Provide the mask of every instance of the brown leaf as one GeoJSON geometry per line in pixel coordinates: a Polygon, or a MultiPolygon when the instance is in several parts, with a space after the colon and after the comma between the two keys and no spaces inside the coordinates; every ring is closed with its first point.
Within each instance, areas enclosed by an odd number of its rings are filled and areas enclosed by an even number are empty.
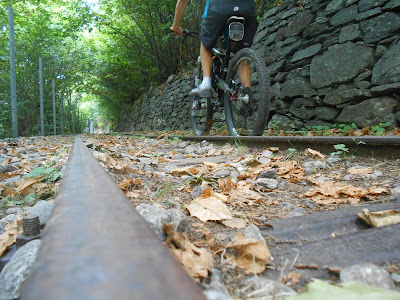
{"type": "Polygon", "coordinates": [[[321,158],[325,158],[326,156],[319,152],[310,148],[307,148],[306,150],[306,154],[312,154],[310,155],[315,156],[321,158]]]}
{"type": "Polygon", "coordinates": [[[231,177],[225,179],[224,178],[220,178],[218,181],[221,191],[225,193],[230,191],[236,188],[237,186],[237,185],[231,177]]]}
{"type": "Polygon", "coordinates": [[[258,241],[250,237],[245,236],[242,232],[237,232],[234,237],[232,242],[227,245],[228,248],[232,248],[236,249],[237,253],[237,259],[235,262],[237,266],[244,269],[247,274],[254,273],[260,273],[264,271],[266,265],[265,263],[269,261],[270,257],[270,252],[264,241],[260,240],[258,241]]]}
{"type": "Polygon", "coordinates": [[[208,197],[203,199],[201,196],[192,201],[189,205],[186,205],[186,207],[189,211],[191,215],[196,217],[200,219],[201,221],[205,222],[209,220],[219,220],[232,219],[232,214],[223,202],[219,199],[213,196],[208,197]]]}
{"type": "Polygon", "coordinates": [[[264,241],[255,239],[244,235],[243,232],[237,232],[234,237],[232,241],[226,246],[229,248],[234,248],[239,249],[243,252],[263,261],[268,261],[270,257],[270,252],[264,241]]]}
{"type": "Polygon", "coordinates": [[[205,248],[199,248],[183,237],[183,235],[178,232],[174,230],[173,226],[171,223],[164,226],[163,230],[167,233],[168,237],[166,244],[170,249],[175,256],[181,263],[192,277],[198,281],[202,278],[207,278],[209,273],[213,267],[213,259],[212,254],[210,250],[205,248]]]}
{"type": "Polygon", "coordinates": [[[349,175],[350,174],[371,174],[373,173],[373,169],[371,168],[356,168],[358,169],[354,169],[348,170],[349,175]]]}
{"type": "Polygon", "coordinates": [[[34,184],[38,182],[43,178],[41,177],[42,176],[34,178],[34,177],[26,179],[19,184],[16,190],[17,193],[22,195],[25,196],[31,192],[27,190],[34,184]]]}
{"type": "Polygon", "coordinates": [[[119,187],[124,190],[128,188],[128,187],[132,185],[138,186],[142,185],[142,182],[137,178],[124,178],[121,183],[118,184],[119,187]]]}
{"type": "Polygon", "coordinates": [[[139,198],[140,196],[141,195],[137,192],[133,191],[128,191],[124,194],[128,197],[131,198],[139,198]]]}
{"type": "Polygon", "coordinates": [[[298,284],[300,280],[303,276],[301,273],[296,272],[292,271],[294,272],[290,272],[284,279],[285,282],[292,282],[294,284],[298,284]]]}
{"type": "Polygon", "coordinates": [[[255,201],[259,201],[263,199],[263,196],[259,193],[253,190],[254,187],[250,183],[243,181],[239,181],[237,184],[237,189],[232,190],[229,194],[230,196],[230,201],[233,202],[239,202],[250,201],[254,200],[255,201]]]}
{"type": "Polygon", "coordinates": [[[22,218],[23,217],[19,216],[12,222],[6,225],[5,230],[1,235],[0,233],[0,257],[1,257],[8,247],[15,243],[17,238],[18,234],[22,233],[22,218]]]}
{"type": "Polygon", "coordinates": [[[201,174],[201,171],[199,169],[191,167],[185,167],[187,168],[182,168],[174,170],[172,173],[180,175],[197,175],[201,174]]]}
{"type": "Polygon", "coordinates": [[[376,227],[381,227],[400,223],[400,215],[399,211],[395,209],[393,210],[380,211],[376,212],[371,212],[367,209],[362,209],[362,211],[361,212],[357,214],[357,216],[371,226],[375,228],[376,227]]]}
{"type": "Polygon", "coordinates": [[[236,218],[229,220],[225,220],[221,221],[222,224],[230,228],[242,229],[246,227],[247,225],[247,220],[236,218]]]}
{"type": "Polygon", "coordinates": [[[365,189],[361,188],[348,184],[344,184],[332,181],[317,181],[319,182],[314,182],[320,186],[313,189],[304,194],[304,196],[312,198],[313,201],[319,204],[329,204],[348,203],[352,203],[352,204],[360,202],[362,198],[369,196],[385,193],[389,193],[389,191],[385,189],[381,188],[377,188],[365,189]]]}

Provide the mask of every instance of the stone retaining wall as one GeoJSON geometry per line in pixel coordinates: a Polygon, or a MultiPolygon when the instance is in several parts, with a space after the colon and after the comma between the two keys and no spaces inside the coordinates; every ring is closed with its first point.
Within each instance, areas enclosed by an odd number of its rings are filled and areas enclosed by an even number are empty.
{"type": "MultiPolygon", "coordinates": [[[[265,14],[256,34],[253,48],[265,57],[266,64],[269,70],[272,92],[271,113],[268,127],[287,129],[300,129],[317,125],[325,125],[330,126],[335,123],[354,123],[359,127],[389,122],[399,127],[400,118],[400,0],[306,0],[302,1],[284,0],[281,6],[273,8],[265,14]]],[[[188,99],[187,95],[191,88],[194,73],[177,77],[172,77],[163,85],[146,93],[121,119],[120,130],[185,130],[191,128],[188,113],[188,99]]],[[[220,111],[216,117],[222,120],[223,115],[220,111]]]]}

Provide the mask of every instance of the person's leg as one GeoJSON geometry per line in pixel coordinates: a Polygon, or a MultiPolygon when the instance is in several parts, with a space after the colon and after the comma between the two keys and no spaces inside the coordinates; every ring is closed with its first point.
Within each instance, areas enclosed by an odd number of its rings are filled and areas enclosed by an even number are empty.
{"type": "Polygon", "coordinates": [[[201,43],[200,53],[201,59],[202,68],[203,72],[203,78],[206,77],[211,77],[212,65],[212,52],[204,47],[203,43],[201,43]]]}
{"type": "Polygon", "coordinates": [[[240,63],[239,68],[239,76],[241,84],[246,88],[247,87],[251,87],[251,69],[249,65],[247,60],[244,60],[240,63]]]}
{"type": "Polygon", "coordinates": [[[206,98],[211,96],[211,88],[212,90],[211,83],[212,61],[212,55],[211,51],[205,48],[203,44],[204,43],[201,43],[200,54],[203,73],[203,79],[199,86],[193,89],[190,93],[190,95],[195,95],[206,98]]]}

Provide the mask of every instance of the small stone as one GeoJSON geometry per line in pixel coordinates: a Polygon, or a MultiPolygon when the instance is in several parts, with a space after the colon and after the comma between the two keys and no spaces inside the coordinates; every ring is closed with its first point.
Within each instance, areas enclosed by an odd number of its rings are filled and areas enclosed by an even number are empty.
{"type": "Polygon", "coordinates": [[[193,199],[197,198],[198,197],[202,194],[205,189],[208,189],[205,186],[201,185],[197,186],[193,189],[193,191],[191,195],[193,199]]]}
{"type": "Polygon", "coordinates": [[[305,215],[307,213],[305,209],[303,208],[296,208],[292,210],[286,214],[286,217],[289,218],[301,216],[305,215]]]}
{"type": "Polygon", "coordinates": [[[42,225],[46,224],[50,216],[53,206],[50,202],[42,200],[42,201],[37,202],[32,208],[30,212],[30,213],[38,215],[38,216],[40,220],[40,224],[42,225]]]}
{"type": "MultiPolygon", "coordinates": [[[[221,296],[229,296],[229,293],[224,283],[223,278],[224,278],[223,273],[219,270],[214,268],[211,272],[210,281],[210,283],[206,285],[209,291],[214,291],[220,293],[221,296]]],[[[230,296],[229,299],[231,299],[230,296]]]]}
{"type": "Polygon", "coordinates": [[[7,215],[12,214],[16,214],[24,212],[28,214],[29,214],[29,213],[31,209],[31,207],[22,207],[24,208],[17,206],[19,207],[12,207],[7,209],[6,212],[7,215]]]}
{"type": "Polygon", "coordinates": [[[0,174],[8,173],[11,172],[19,170],[19,168],[15,166],[7,164],[5,165],[0,165],[0,174]]]}
{"type": "Polygon", "coordinates": [[[331,165],[333,164],[341,161],[341,158],[334,156],[332,156],[327,159],[327,163],[331,165]]]}
{"type": "Polygon", "coordinates": [[[251,277],[245,280],[241,281],[242,285],[241,290],[246,292],[243,296],[244,299],[251,299],[246,296],[251,293],[251,298],[258,299],[283,299],[290,296],[295,296],[298,294],[289,287],[277,281],[271,280],[258,276],[254,278],[251,277]]]}
{"type": "Polygon", "coordinates": [[[177,147],[177,148],[181,148],[182,149],[187,147],[188,143],[186,142],[182,142],[178,144],[177,147]]]}
{"type": "Polygon", "coordinates": [[[175,230],[179,232],[185,232],[190,233],[190,225],[189,220],[186,216],[185,214],[184,214],[179,210],[175,208],[171,208],[173,209],[169,209],[168,212],[167,212],[170,217],[170,222],[172,222],[175,230]]]}
{"type": "Polygon", "coordinates": [[[308,208],[312,208],[311,209],[316,207],[316,205],[312,200],[308,199],[302,199],[300,202],[300,204],[308,208]]]}
{"type": "Polygon", "coordinates": [[[14,221],[16,217],[16,215],[14,214],[10,214],[0,220],[0,234],[4,232],[5,226],[9,223],[14,221]]]}
{"type": "Polygon", "coordinates": [[[185,154],[193,154],[197,152],[195,151],[199,148],[198,147],[194,145],[190,145],[186,147],[185,150],[185,154]]]}
{"type": "Polygon", "coordinates": [[[302,163],[305,170],[306,175],[309,175],[317,173],[318,171],[322,169],[326,169],[327,167],[326,163],[322,161],[310,161],[302,163]]]}
{"type": "Polygon", "coordinates": [[[207,300],[234,300],[228,295],[215,290],[207,290],[202,293],[206,296],[207,300]]]}
{"type": "Polygon", "coordinates": [[[290,209],[294,207],[295,207],[295,205],[289,202],[280,202],[277,206],[281,208],[290,209]]]}
{"type": "Polygon", "coordinates": [[[392,273],[391,276],[394,281],[398,284],[400,284],[400,274],[398,273],[392,273]]]}
{"type": "Polygon", "coordinates": [[[213,178],[224,178],[229,177],[231,172],[228,170],[220,170],[213,174],[213,178]]]}
{"type": "Polygon", "coordinates": [[[272,161],[271,160],[270,158],[262,157],[258,159],[261,164],[268,164],[272,161]]]}
{"type": "Polygon", "coordinates": [[[178,169],[178,166],[174,164],[169,164],[165,166],[163,170],[166,173],[171,173],[175,170],[178,169]]]}
{"type": "Polygon", "coordinates": [[[343,269],[340,274],[340,278],[342,282],[356,281],[364,284],[381,288],[387,289],[396,290],[395,285],[389,273],[383,268],[373,264],[369,263],[365,263],[353,266],[343,269]]]}
{"type": "Polygon", "coordinates": [[[175,160],[185,159],[185,156],[183,154],[179,153],[180,154],[176,154],[172,156],[172,159],[175,160]]]}
{"type": "Polygon", "coordinates": [[[263,241],[265,244],[266,242],[259,229],[256,225],[252,224],[250,224],[245,228],[240,231],[244,234],[244,236],[252,238],[258,241],[263,241]]]}
{"type": "Polygon", "coordinates": [[[316,177],[316,181],[328,181],[332,180],[332,178],[323,176],[321,176],[317,178],[316,177]]]}
{"type": "Polygon", "coordinates": [[[274,169],[269,169],[271,170],[267,170],[259,174],[258,178],[263,178],[276,179],[278,176],[278,172],[274,169]]]}
{"type": "Polygon", "coordinates": [[[22,284],[26,279],[30,272],[33,264],[36,258],[37,254],[40,244],[40,240],[35,240],[28,243],[19,249],[17,251],[1,272],[0,277],[0,299],[15,299],[19,298],[20,294],[20,289],[22,284]]]}
{"type": "Polygon", "coordinates": [[[269,150],[264,151],[261,155],[261,156],[266,157],[268,158],[273,157],[273,152],[269,150]]]}
{"type": "Polygon", "coordinates": [[[352,174],[348,174],[344,176],[343,179],[343,180],[348,181],[350,181],[356,178],[357,176],[352,174]]]}
{"type": "Polygon", "coordinates": [[[255,184],[258,188],[263,189],[276,189],[278,186],[278,180],[274,179],[266,178],[258,178],[255,182],[255,184]]]}

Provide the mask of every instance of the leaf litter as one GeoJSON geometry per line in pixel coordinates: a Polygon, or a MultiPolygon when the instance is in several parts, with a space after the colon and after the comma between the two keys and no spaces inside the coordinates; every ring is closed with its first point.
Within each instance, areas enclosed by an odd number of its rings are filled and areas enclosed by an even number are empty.
{"type": "MultiPolygon", "coordinates": [[[[348,157],[324,170],[319,170],[311,175],[307,174],[303,166],[304,160],[318,160],[325,161],[328,156],[312,149],[294,155],[276,147],[270,147],[271,155],[261,164],[261,153],[268,149],[237,149],[233,146],[213,147],[200,154],[188,152],[165,135],[158,139],[108,136],[86,137],[86,142],[95,145],[92,150],[100,159],[107,170],[134,205],[151,202],[166,208],[177,208],[189,218],[192,230],[190,234],[183,234],[170,227],[164,227],[168,237],[168,246],[192,277],[202,285],[207,286],[211,273],[216,267],[224,273],[224,283],[233,297],[247,299],[250,293],[238,288],[243,279],[256,275],[267,276],[275,268],[282,268],[282,266],[275,266],[266,243],[243,235],[242,230],[252,224],[258,226],[268,224],[269,220],[285,217],[291,208],[302,208],[307,213],[343,208],[353,204],[367,201],[384,199],[389,195],[397,176],[398,161],[387,161],[380,169],[386,175],[373,179],[362,179],[363,174],[371,174],[373,164],[382,163],[376,159],[365,160],[348,157]],[[185,159],[204,157],[227,156],[227,163],[216,163],[205,161],[175,168],[171,171],[165,171],[166,166],[172,165],[177,161],[174,156],[183,152],[185,159]],[[259,189],[255,184],[261,173],[274,169],[278,175],[279,186],[275,189],[259,189]],[[222,170],[229,170],[238,174],[216,179],[214,174],[222,170]],[[350,172],[349,163],[363,167],[350,172]],[[193,197],[195,189],[203,186],[202,192],[193,197]],[[346,173],[354,176],[354,180],[344,180],[346,173]],[[317,180],[322,176],[330,178],[330,180],[317,180]],[[101,156],[96,152],[107,153],[101,156]]],[[[302,276],[298,273],[288,270],[286,274],[282,274],[281,281],[297,288],[302,276]]],[[[200,148],[201,142],[195,147],[200,148]]]]}
{"type": "Polygon", "coordinates": [[[25,213],[22,208],[32,206],[39,200],[52,200],[57,192],[64,169],[66,165],[73,142],[73,137],[59,137],[33,137],[29,138],[23,137],[11,140],[13,142],[4,142],[0,144],[0,151],[4,157],[1,157],[0,166],[4,171],[0,172],[0,219],[4,217],[8,208],[15,207],[20,207],[21,209],[14,220],[5,225],[4,231],[0,236],[0,256],[4,254],[9,246],[13,245],[16,241],[17,235],[22,232],[22,218],[25,213]]]}

